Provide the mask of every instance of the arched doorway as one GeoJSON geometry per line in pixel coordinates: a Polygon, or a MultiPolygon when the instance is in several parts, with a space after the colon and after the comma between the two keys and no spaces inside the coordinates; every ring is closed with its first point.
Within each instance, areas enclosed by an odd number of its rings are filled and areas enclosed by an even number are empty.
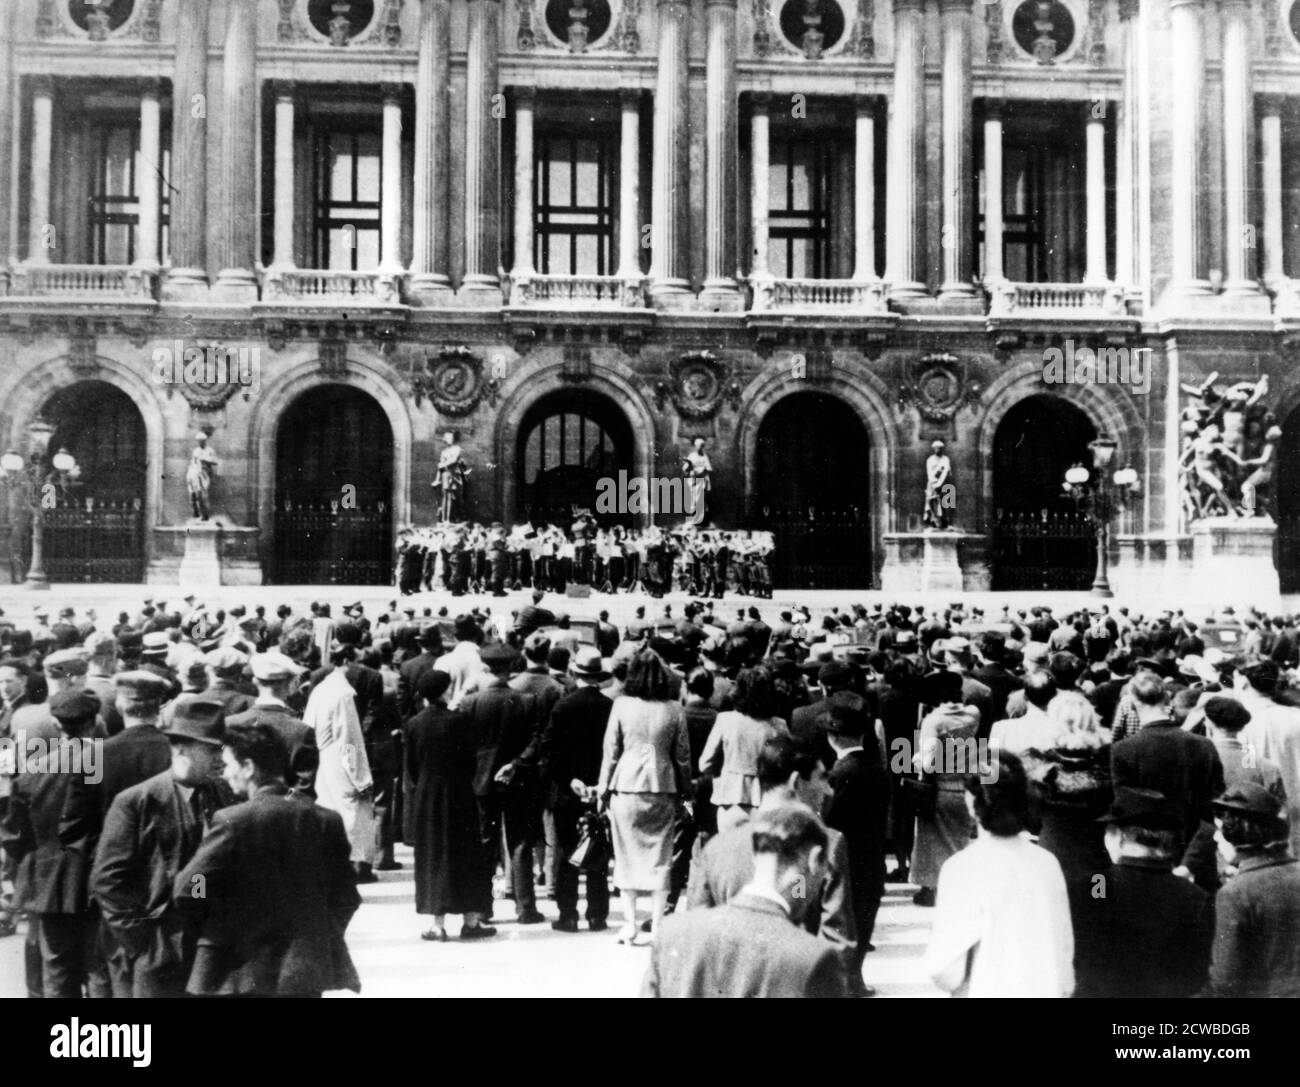
{"type": "Polygon", "coordinates": [[[345,385],[324,385],[301,394],[288,406],[277,427],[274,555],[272,581],[278,584],[389,584],[392,570],[393,433],[386,414],[369,394],[345,385]]]}
{"type": "Polygon", "coordinates": [[[1300,593],[1300,470],[1300,414],[1300,410],[1293,410],[1287,417],[1282,427],[1282,438],[1276,451],[1277,463],[1274,474],[1277,507],[1276,518],[1278,527],[1276,564],[1282,593],[1300,593]]]}
{"type": "Polygon", "coordinates": [[[786,588],[863,588],[872,584],[869,442],[867,430],[854,410],[835,395],[808,390],[781,398],[764,416],[758,430],[754,486],[755,525],[775,534],[774,585],[786,588]]]}
{"type": "MultiPolygon", "coordinates": [[[[143,582],[145,569],[144,511],[148,474],[146,425],[137,405],[127,393],[111,383],[87,379],[56,391],[43,406],[41,414],[54,428],[49,447],[50,456],[65,448],[77,461],[76,478],[67,490],[53,495],[56,505],[45,510],[44,556],[47,573],[53,582],[143,582]]],[[[25,561],[30,551],[30,532],[23,538],[25,561]]]]}
{"type": "Polygon", "coordinates": [[[633,524],[638,516],[624,513],[597,514],[598,481],[603,477],[617,478],[619,470],[634,473],[634,443],[631,424],[613,400],[591,390],[564,390],[543,397],[527,411],[518,432],[516,454],[516,477],[519,481],[516,515],[537,525],[551,523],[568,528],[575,508],[587,509],[603,524],[633,524]]]}
{"type": "Polygon", "coordinates": [[[1079,407],[1058,396],[1037,393],[1015,404],[1002,419],[995,434],[993,453],[993,531],[992,574],[994,590],[1050,589],[1055,590],[1087,590],[1095,574],[1096,550],[1093,530],[1063,487],[1066,470],[1078,462],[1090,468],[1092,459],[1088,443],[1098,436],[1095,425],[1079,407]]]}

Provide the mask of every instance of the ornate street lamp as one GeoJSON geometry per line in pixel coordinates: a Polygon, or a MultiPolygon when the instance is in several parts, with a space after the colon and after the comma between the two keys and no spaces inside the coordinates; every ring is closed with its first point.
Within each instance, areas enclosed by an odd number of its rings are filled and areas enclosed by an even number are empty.
{"type": "Polygon", "coordinates": [[[27,589],[47,590],[51,587],[44,566],[43,540],[44,512],[56,490],[64,490],[76,477],[78,470],[75,458],[63,447],[47,462],[48,448],[55,431],[53,426],[39,418],[28,427],[28,460],[12,448],[0,457],[0,483],[21,493],[31,514],[32,534],[32,557],[24,584],[27,589]]]}
{"type": "Polygon", "coordinates": [[[1137,471],[1130,467],[1123,467],[1112,474],[1108,472],[1118,443],[1109,437],[1099,437],[1088,444],[1094,462],[1092,471],[1080,464],[1073,465],[1065,474],[1064,489],[1081,509],[1085,507],[1096,537],[1097,559],[1096,574],[1091,588],[1092,596],[1113,597],[1108,576],[1110,523],[1124,493],[1137,491],[1139,483],[1137,471]],[[1112,483],[1118,490],[1119,496],[1112,492],[1112,483]]]}

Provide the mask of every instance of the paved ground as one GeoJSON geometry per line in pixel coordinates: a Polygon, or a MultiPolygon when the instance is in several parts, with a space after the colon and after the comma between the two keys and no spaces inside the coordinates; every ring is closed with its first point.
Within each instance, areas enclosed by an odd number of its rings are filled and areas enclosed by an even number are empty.
{"type": "MultiPolygon", "coordinates": [[[[418,939],[427,919],[415,915],[409,849],[399,847],[397,856],[407,864],[401,872],[381,873],[381,882],[361,888],[364,901],[346,936],[367,997],[570,997],[574,996],[627,997],[638,993],[650,952],[644,947],[629,948],[616,944],[614,924],[604,933],[558,934],[548,924],[521,927],[512,923],[513,902],[498,899],[495,912],[499,936],[481,942],[461,943],[455,939],[460,918],[448,918],[448,943],[428,943],[418,939]]],[[[912,889],[892,884],[879,914],[874,942],[879,949],[866,957],[865,978],[884,997],[941,996],[916,969],[928,936],[932,912],[912,905],[912,889]]],[[[0,940],[0,997],[24,996],[22,934],[0,940]]],[[[555,904],[542,896],[538,906],[550,921],[557,916],[555,904]]]]}

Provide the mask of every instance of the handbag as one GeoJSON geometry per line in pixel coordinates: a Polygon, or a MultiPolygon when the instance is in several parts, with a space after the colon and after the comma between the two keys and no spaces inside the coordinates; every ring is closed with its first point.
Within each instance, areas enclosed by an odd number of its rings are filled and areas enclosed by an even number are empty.
{"type": "Polygon", "coordinates": [[[932,779],[924,776],[914,777],[908,777],[902,778],[901,783],[912,799],[915,815],[920,818],[931,819],[935,816],[937,809],[937,797],[938,787],[936,782],[932,779]]]}
{"type": "Polygon", "coordinates": [[[597,873],[606,871],[612,855],[612,846],[608,818],[603,814],[593,811],[582,816],[579,823],[579,837],[578,842],[568,860],[569,864],[580,871],[597,873]]]}

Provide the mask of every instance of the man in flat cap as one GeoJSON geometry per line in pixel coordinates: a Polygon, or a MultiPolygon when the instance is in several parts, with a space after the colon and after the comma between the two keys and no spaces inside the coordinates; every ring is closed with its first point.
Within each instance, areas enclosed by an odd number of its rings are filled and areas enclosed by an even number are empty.
{"type": "Polygon", "coordinates": [[[20,899],[37,919],[43,997],[66,998],[83,996],[104,997],[110,995],[106,968],[97,951],[98,913],[89,897],[88,880],[103,818],[96,791],[99,780],[99,765],[93,732],[99,711],[99,699],[89,692],[75,689],[56,693],[47,704],[61,736],[26,751],[24,772],[17,777],[0,836],[5,851],[18,862],[20,899]]]}
{"type": "Polygon", "coordinates": [[[153,672],[135,670],[116,674],[114,678],[115,706],[123,721],[124,729],[104,742],[103,777],[100,790],[102,805],[105,812],[119,793],[166,770],[171,764],[171,746],[158,727],[162,703],[168,692],[167,683],[153,672]]]}
{"type": "Polygon", "coordinates": [[[1204,983],[1209,964],[1213,922],[1213,902],[1209,895],[1172,871],[1181,856],[1181,816],[1178,807],[1157,790],[1122,786],[1116,789],[1110,810],[1102,819],[1111,868],[1099,874],[1098,890],[1075,901],[1076,997],[1172,998],[1196,995],[1204,983]]]}
{"type": "Polygon", "coordinates": [[[243,671],[249,657],[232,647],[226,646],[209,652],[204,656],[209,673],[209,684],[204,696],[221,703],[227,716],[244,712],[252,705],[254,696],[244,687],[243,671]]]}
{"type": "MultiPolygon", "coordinates": [[[[54,740],[61,734],[58,724],[49,711],[48,699],[63,692],[84,690],[88,668],[87,654],[81,649],[65,649],[50,654],[44,658],[43,668],[48,690],[47,702],[24,706],[14,712],[10,727],[15,742],[21,744],[27,739],[54,740]]],[[[97,724],[95,735],[102,738],[108,734],[102,724],[97,724]]]]}
{"type": "Polygon", "coordinates": [[[316,774],[319,764],[319,755],[314,730],[308,727],[287,703],[293,683],[301,674],[301,668],[291,659],[277,650],[252,657],[251,666],[258,693],[250,709],[227,717],[227,727],[261,725],[270,728],[285,746],[289,759],[287,783],[295,794],[314,799],[316,774]]]}
{"type": "Polygon", "coordinates": [[[91,890],[117,943],[110,961],[114,997],[171,997],[184,995],[196,952],[197,933],[176,910],[173,900],[174,879],[193,857],[214,813],[234,802],[232,791],[220,777],[224,712],[220,702],[195,701],[178,710],[166,735],[171,747],[171,768],[119,794],[108,810],[92,874],[91,890]]]}
{"type": "Polygon", "coordinates": [[[1223,695],[1213,695],[1207,698],[1202,696],[1202,709],[1204,713],[1208,737],[1214,745],[1223,766],[1225,786],[1228,791],[1247,781],[1265,788],[1285,805],[1286,791],[1278,765],[1242,742],[1241,734],[1251,720],[1251,713],[1238,699],[1223,695]]]}

